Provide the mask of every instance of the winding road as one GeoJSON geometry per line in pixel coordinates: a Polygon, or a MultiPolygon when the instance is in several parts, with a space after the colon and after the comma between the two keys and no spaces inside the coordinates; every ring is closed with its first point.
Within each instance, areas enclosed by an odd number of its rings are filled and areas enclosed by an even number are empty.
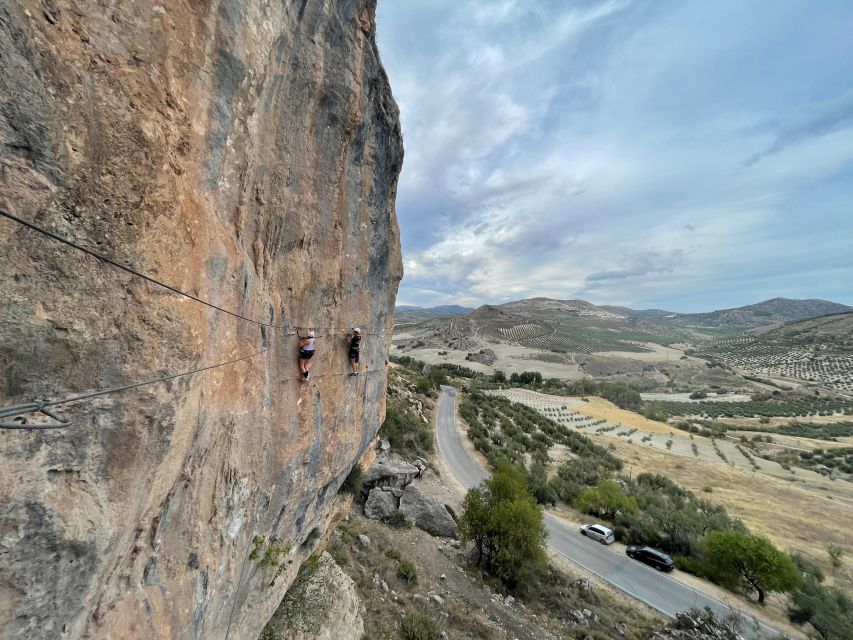
{"type": "MultiPolygon", "coordinates": [[[[700,592],[685,584],[636,561],[610,547],[602,545],[580,534],[577,527],[551,514],[545,513],[545,525],[549,534],[548,543],[551,549],[579,567],[596,575],[622,591],[670,617],[679,612],[694,608],[702,610],[707,606],[719,616],[729,616],[733,607],[737,610],[737,602],[725,603],[700,592]]],[[[437,437],[440,454],[461,485],[466,489],[474,487],[488,477],[487,471],[466,450],[459,432],[456,414],[456,389],[444,386],[437,409],[437,437]]],[[[742,634],[752,638],[772,637],[778,635],[779,631],[761,622],[757,623],[749,613],[738,611],[743,617],[742,634]]]]}

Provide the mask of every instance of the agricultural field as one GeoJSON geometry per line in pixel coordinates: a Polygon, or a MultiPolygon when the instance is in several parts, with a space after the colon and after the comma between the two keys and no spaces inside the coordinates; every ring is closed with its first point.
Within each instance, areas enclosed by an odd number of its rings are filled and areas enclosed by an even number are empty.
{"type": "MultiPolygon", "coordinates": [[[[726,453],[729,449],[725,440],[716,441],[728,459],[728,464],[713,453],[706,455],[703,448],[711,439],[696,437],[690,443],[698,443],[700,455],[671,450],[621,438],[609,438],[593,434],[592,439],[601,444],[612,443],[615,448],[613,452],[637,473],[646,472],[663,474],[688,489],[705,496],[710,501],[725,506],[731,514],[741,519],[751,530],[767,537],[786,550],[800,553],[823,568],[832,584],[853,592],[853,564],[846,561],[853,556],[853,539],[849,534],[850,515],[853,511],[853,485],[847,482],[831,481],[813,472],[793,466],[779,475],[751,469],[741,452],[726,453]],[[834,569],[827,554],[830,544],[842,548],[845,554],[845,562],[840,570],[834,569]]],[[[761,466],[778,466],[777,462],[768,462],[753,454],[752,458],[761,466]]]]}
{"type": "Polygon", "coordinates": [[[764,376],[798,380],[807,383],[820,384],[841,392],[853,392],[853,314],[842,315],[804,321],[762,333],[716,339],[699,346],[694,354],[712,361],[721,362],[727,366],[764,376]]]}
{"type": "Polygon", "coordinates": [[[507,329],[499,328],[498,332],[505,338],[536,349],[566,353],[582,353],[587,354],[612,351],[631,352],[649,352],[636,338],[640,335],[591,327],[587,328],[559,324],[551,326],[547,325],[527,323],[513,326],[507,329]]]}
{"type": "Polygon", "coordinates": [[[583,400],[540,393],[524,389],[506,389],[487,392],[527,406],[558,423],[591,435],[606,435],[695,458],[716,460],[745,471],[759,471],[777,477],[789,478],[797,473],[791,466],[802,468],[810,479],[819,475],[845,480],[853,480],[847,471],[847,459],[842,455],[834,465],[800,464],[799,458],[790,460],[786,453],[825,448],[835,439],[853,436],[853,422],[822,424],[792,421],[784,424],[774,425],[759,423],[731,425],[719,420],[698,419],[670,424],[648,419],[631,411],[622,410],[601,398],[591,396],[583,400]],[[779,444],[780,437],[790,439],[790,444],[779,444]]]}
{"type": "Polygon", "coordinates": [[[521,342],[554,334],[554,330],[547,326],[536,324],[520,324],[507,328],[498,328],[497,331],[504,337],[509,340],[516,342],[521,342]]]}
{"type": "Polygon", "coordinates": [[[766,417],[798,417],[842,415],[848,412],[853,412],[853,401],[848,400],[798,396],[786,398],[742,402],[712,401],[689,402],[658,401],[646,404],[667,418],[679,416],[707,418],[766,417]]]}
{"type": "MultiPolygon", "coordinates": [[[[595,454],[607,457],[606,452],[594,446],[586,437],[576,433],[565,422],[557,423],[533,409],[521,404],[515,403],[499,395],[474,393],[460,405],[460,414],[468,425],[468,435],[475,448],[483,454],[492,464],[501,459],[506,459],[526,469],[534,462],[545,466],[549,465],[549,450],[556,445],[563,445],[577,455],[595,454]]],[[[583,416],[573,416],[566,410],[566,422],[573,417],[583,420],[583,416]]],[[[584,426],[594,426],[592,421],[584,421],[584,426]]]]}
{"type": "MultiPolygon", "coordinates": [[[[831,448],[821,448],[810,450],[781,449],[768,455],[783,466],[790,465],[811,470],[829,477],[840,477],[853,478],[853,447],[835,447],[831,448]]],[[[757,449],[761,447],[760,439],[753,448],[757,449]]]]}
{"type": "MultiPolygon", "coordinates": [[[[700,421],[700,426],[712,425],[714,432],[725,433],[748,434],[763,433],[792,438],[802,438],[834,442],[846,442],[846,439],[853,439],[853,422],[835,422],[823,423],[807,421],[793,420],[781,424],[745,423],[741,421],[734,423],[723,421],[707,422],[709,421],[700,421]]],[[[693,429],[699,428],[692,424],[693,429]]]]}

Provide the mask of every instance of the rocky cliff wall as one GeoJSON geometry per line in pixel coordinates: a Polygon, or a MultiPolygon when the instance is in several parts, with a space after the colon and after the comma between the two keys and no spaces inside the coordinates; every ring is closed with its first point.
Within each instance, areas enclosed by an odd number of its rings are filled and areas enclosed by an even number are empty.
{"type": "Polygon", "coordinates": [[[0,216],[0,407],[40,397],[54,399],[134,383],[261,353],[236,363],[172,380],[57,407],[74,426],[49,432],[0,431],[0,638],[148,638],[239,639],[256,637],[338,508],[337,488],[374,436],[384,413],[385,363],[401,262],[393,199],[403,155],[398,115],[374,42],[374,0],[161,0],[157,2],[24,0],[0,4],[0,208],[243,318],[233,316],[124,272],[0,216]],[[298,381],[294,328],[319,328],[311,382],[298,381]],[[362,366],[369,374],[349,378],[344,329],[363,327],[362,366]],[[271,537],[280,538],[281,557],[269,554],[271,537]]]}

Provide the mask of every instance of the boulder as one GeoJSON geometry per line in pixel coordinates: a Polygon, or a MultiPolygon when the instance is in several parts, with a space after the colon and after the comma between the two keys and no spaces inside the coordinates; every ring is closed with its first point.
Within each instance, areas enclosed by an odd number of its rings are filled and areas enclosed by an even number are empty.
{"type": "Polygon", "coordinates": [[[394,460],[386,457],[378,457],[371,466],[365,473],[363,482],[363,486],[367,491],[377,486],[386,487],[397,487],[402,488],[412,482],[419,472],[418,468],[413,465],[406,462],[394,460]]]}
{"type": "Polygon", "coordinates": [[[387,490],[380,487],[374,487],[369,493],[364,506],[364,515],[369,518],[376,520],[383,521],[387,519],[392,513],[398,509],[398,499],[391,490],[387,490]]]}
{"type": "Polygon", "coordinates": [[[425,531],[434,535],[453,538],[459,538],[456,524],[443,504],[436,499],[426,496],[413,485],[408,485],[404,490],[400,502],[399,508],[409,521],[425,531]]]}

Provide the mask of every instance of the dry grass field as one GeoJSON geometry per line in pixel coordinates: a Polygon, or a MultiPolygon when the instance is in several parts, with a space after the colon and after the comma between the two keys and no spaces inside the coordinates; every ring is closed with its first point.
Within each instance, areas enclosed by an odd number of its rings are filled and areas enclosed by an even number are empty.
{"type": "Polygon", "coordinates": [[[795,477],[790,480],[748,471],[711,460],[699,458],[688,459],[681,455],[616,438],[587,433],[602,445],[615,447],[614,453],[623,460],[633,474],[644,472],[663,474],[685,487],[715,503],[723,505],[734,515],[743,520],[751,530],[766,536],[788,552],[799,552],[818,563],[826,573],[828,582],[835,584],[849,592],[853,592],[853,536],[849,533],[853,520],[853,483],[814,478],[804,481],[795,477]],[[826,551],[830,544],[843,549],[844,564],[841,569],[833,570],[826,551]]]}
{"type": "Polygon", "coordinates": [[[660,433],[667,434],[671,432],[686,436],[686,433],[669,425],[656,421],[648,419],[634,412],[622,409],[610,402],[599,397],[589,396],[587,402],[572,403],[572,410],[597,419],[603,419],[610,423],[620,424],[626,427],[635,428],[648,433],[660,433]]]}

